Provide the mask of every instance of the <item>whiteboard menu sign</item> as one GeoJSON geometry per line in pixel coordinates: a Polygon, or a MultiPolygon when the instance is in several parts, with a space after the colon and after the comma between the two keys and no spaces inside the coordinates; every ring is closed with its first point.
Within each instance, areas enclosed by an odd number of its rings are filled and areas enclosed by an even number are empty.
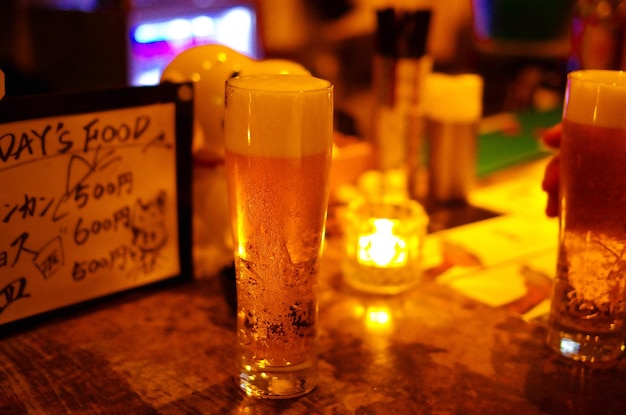
{"type": "Polygon", "coordinates": [[[159,281],[191,274],[191,229],[190,218],[192,89],[189,84],[165,84],[158,86],[17,98],[0,102],[0,326],[57,309],[159,281]]]}

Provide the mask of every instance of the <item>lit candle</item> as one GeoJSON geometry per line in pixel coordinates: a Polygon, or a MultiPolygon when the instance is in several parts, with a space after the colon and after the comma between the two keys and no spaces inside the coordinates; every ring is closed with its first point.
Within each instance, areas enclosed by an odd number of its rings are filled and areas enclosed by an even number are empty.
{"type": "Polygon", "coordinates": [[[394,228],[398,225],[397,221],[381,218],[369,220],[373,229],[372,233],[359,236],[357,258],[359,263],[366,266],[383,267],[400,267],[406,265],[408,254],[407,242],[399,236],[394,234],[394,228]]]}
{"type": "Polygon", "coordinates": [[[342,270],[345,281],[353,287],[367,292],[387,294],[392,294],[404,291],[416,284],[421,279],[421,248],[425,235],[428,218],[422,207],[416,202],[409,200],[391,202],[354,203],[350,205],[345,218],[344,234],[346,245],[346,254],[342,264],[342,270]]]}

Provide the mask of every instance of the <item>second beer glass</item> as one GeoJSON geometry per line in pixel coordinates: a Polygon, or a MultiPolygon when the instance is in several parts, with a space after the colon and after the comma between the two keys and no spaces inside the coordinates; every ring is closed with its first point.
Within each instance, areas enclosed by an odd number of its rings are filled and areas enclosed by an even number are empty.
{"type": "Polygon", "coordinates": [[[240,388],[249,396],[265,398],[289,398],[307,393],[317,385],[316,321],[317,317],[317,281],[327,208],[333,125],[333,88],[328,81],[305,75],[257,75],[230,79],[226,85],[225,120],[225,148],[231,224],[233,231],[237,283],[238,325],[238,380],[240,388]]]}
{"type": "Polygon", "coordinates": [[[548,332],[548,344],[562,355],[573,359],[590,363],[615,362],[623,354],[626,331],[626,216],[624,211],[626,197],[626,73],[617,71],[587,70],[569,73],[563,117],[563,134],[560,153],[560,227],[558,264],[548,332]]]}

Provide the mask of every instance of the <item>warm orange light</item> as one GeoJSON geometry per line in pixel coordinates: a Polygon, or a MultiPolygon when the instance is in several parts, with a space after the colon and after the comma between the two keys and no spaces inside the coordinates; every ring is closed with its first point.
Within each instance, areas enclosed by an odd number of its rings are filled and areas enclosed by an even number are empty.
{"type": "Polygon", "coordinates": [[[357,259],[360,264],[368,266],[383,268],[394,268],[406,265],[408,256],[408,249],[407,242],[394,233],[394,228],[398,225],[398,221],[387,219],[370,219],[371,226],[373,230],[372,233],[359,236],[358,244],[357,259]]]}
{"type": "Polygon", "coordinates": [[[368,331],[377,333],[377,336],[373,336],[372,342],[373,344],[386,345],[387,343],[385,336],[380,336],[384,333],[389,333],[393,331],[393,318],[391,310],[385,306],[379,307],[375,306],[371,306],[367,308],[365,319],[365,324],[368,331]]]}
{"type": "Polygon", "coordinates": [[[369,310],[367,317],[367,323],[368,327],[374,327],[385,326],[390,323],[390,314],[388,310],[380,309],[369,310]]]}

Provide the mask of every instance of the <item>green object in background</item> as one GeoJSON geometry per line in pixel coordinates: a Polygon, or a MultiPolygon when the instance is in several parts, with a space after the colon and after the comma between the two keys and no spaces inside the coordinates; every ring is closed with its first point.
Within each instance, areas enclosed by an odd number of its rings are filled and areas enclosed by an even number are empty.
{"type": "Polygon", "coordinates": [[[507,167],[549,155],[551,153],[541,144],[539,133],[541,129],[548,128],[560,122],[563,110],[559,109],[547,111],[531,111],[511,114],[519,124],[519,128],[513,134],[500,130],[480,135],[478,144],[477,167],[477,177],[483,177],[507,167]]]}
{"type": "Polygon", "coordinates": [[[543,41],[555,39],[565,34],[569,28],[573,9],[576,4],[576,0],[472,0],[472,9],[475,34],[481,39],[517,41],[543,41]]]}

